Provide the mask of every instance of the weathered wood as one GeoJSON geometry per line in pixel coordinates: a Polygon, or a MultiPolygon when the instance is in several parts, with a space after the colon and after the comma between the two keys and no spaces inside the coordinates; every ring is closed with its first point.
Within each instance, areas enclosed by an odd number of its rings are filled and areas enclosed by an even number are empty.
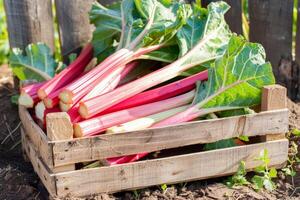
{"type": "Polygon", "coordinates": [[[45,187],[47,188],[48,192],[52,194],[52,195],[56,195],[55,179],[54,178],[50,173],[49,170],[41,160],[39,156],[38,149],[35,148],[35,145],[34,145],[26,134],[21,134],[22,140],[22,144],[24,145],[25,149],[25,151],[32,164],[35,171],[38,175],[45,187]]]}
{"type": "MultiPolygon", "coordinates": [[[[64,112],[59,112],[61,113],[49,113],[46,117],[46,126],[47,134],[48,138],[52,141],[65,140],[69,139],[73,139],[73,126],[71,122],[70,118],[68,114],[64,112]]],[[[75,170],[75,164],[68,164],[70,165],[66,165],[58,167],[55,167],[51,170],[55,173],[59,172],[75,170]]]]}
{"type": "Polygon", "coordinates": [[[280,76],[278,70],[279,62],[282,56],[287,57],[291,55],[292,45],[292,34],[293,4],[293,0],[263,0],[265,1],[257,0],[250,0],[249,3],[250,29],[250,41],[257,42],[261,43],[264,47],[267,55],[267,59],[270,60],[273,66],[273,71],[277,79],[280,76]]]}
{"type": "Polygon", "coordinates": [[[13,0],[4,0],[5,9],[7,18],[8,29],[10,45],[12,47],[16,47],[24,49],[28,44],[32,43],[41,42],[46,43],[54,51],[54,30],[52,8],[52,0],[21,0],[17,1],[13,0]]]}
{"type": "Polygon", "coordinates": [[[228,175],[236,172],[241,161],[246,161],[246,169],[253,169],[262,163],[255,159],[263,149],[267,149],[270,157],[270,166],[277,166],[286,162],[288,151],[288,142],[285,138],[284,140],[274,141],[269,142],[223,149],[183,155],[151,160],[128,164],[68,172],[56,174],[57,186],[57,193],[61,196],[71,195],[78,196],[88,195],[105,192],[115,192],[130,189],[142,188],[154,185],[165,184],[169,184],[194,180],[197,180],[228,175]]]}
{"type": "Polygon", "coordinates": [[[59,112],[61,113],[51,113],[47,114],[46,119],[46,124],[47,135],[48,137],[51,141],[62,140],[72,139],[73,137],[73,127],[68,114],[64,112],[59,112]]]}
{"type": "MultiPolygon", "coordinates": [[[[230,10],[226,13],[225,18],[230,27],[231,30],[239,34],[242,34],[242,5],[241,0],[223,0],[226,2],[231,6],[230,10]]],[[[219,0],[202,0],[202,5],[206,7],[210,2],[214,2],[219,0]]],[[[190,2],[192,2],[191,0],[190,2]]]]}
{"type": "Polygon", "coordinates": [[[19,106],[19,116],[23,125],[25,134],[29,137],[31,141],[38,150],[39,150],[39,154],[42,159],[47,165],[47,166],[51,168],[53,166],[52,149],[51,143],[47,143],[49,142],[47,137],[41,128],[34,122],[26,108],[22,106],[19,106]]]}
{"type": "Polygon", "coordinates": [[[83,0],[85,1],[79,0],[55,0],[55,4],[59,28],[61,47],[62,55],[65,57],[72,52],[76,52],[90,40],[92,35],[92,27],[89,22],[88,12],[89,12],[92,4],[95,0],[83,0]]]}
{"type": "Polygon", "coordinates": [[[288,109],[265,112],[251,115],[238,116],[227,118],[193,122],[175,126],[124,133],[108,135],[102,135],[90,138],[83,138],[65,141],[60,141],[53,143],[53,151],[54,165],[57,166],[79,162],[96,160],[104,158],[119,156],[124,155],[129,155],[141,152],[151,152],[159,150],[195,144],[202,143],[209,143],[224,139],[236,137],[243,135],[251,136],[280,133],[288,131],[288,109]]]}
{"type": "MultiPolygon", "coordinates": [[[[287,108],[287,99],[286,94],[287,96],[287,91],[285,87],[278,85],[271,85],[269,86],[265,86],[262,91],[262,95],[261,110],[263,111],[267,111],[281,109],[287,108]]],[[[275,140],[285,138],[285,133],[288,131],[286,131],[280,132],[276,132],[281,134],[269,135],[263,136],[263,139],[267,141],[275,140]]],[[[287,116],[286,116],[287,118],[289,117],[287,116]]]]}
{"type": "Polygon", "coordinates": [[[295,59],[298,65],[300,65],[300,1],[298,1],[297,18],[297,24],[296,39],[296,44],[295,59]]]}

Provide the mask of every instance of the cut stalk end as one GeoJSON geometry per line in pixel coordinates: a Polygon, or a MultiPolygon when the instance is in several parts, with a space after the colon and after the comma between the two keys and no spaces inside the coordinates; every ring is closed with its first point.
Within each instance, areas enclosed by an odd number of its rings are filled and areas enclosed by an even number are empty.
{"type": "Polygon", "coordinates": [[[19,98],[18,101],[19,105],[22,105],[26,107],[27,108],[33,108],[34,104],[34,102],[31,96],[26,93],[21,93],[19,98]]]}
{"type": "Polygon", "coordinates": [[[43,102],[47,109],[48,108],[49,109],[55,107],[53,105],[53,101],[51,99],[47,98],[46,98],[42,100],[44,101],[43,102]]]}
{"type": "Polygon", "coordinates": [[[39,98],[42,100],[46,98],[47,96],[46,92],[44,92],[46,91],[40,88],[37,93],[39,98]]]}
{"type": "Polygon", "coordinates": [[[77,138],[83,137],[82,129],[81,128],[79,124],[75,123],[73,126],[74,132],[74,137],[77,138]]]}
{"type": "Polygon", "coordinates": [[[73,104],[65,104],[64,102],[60,101],[59,104],[60,109],[64,112],[67,112],[71,109],[73,104]]]}
{"type": "Polygon", "coordinates": [[[72,100],[73,96],[74,96],[72,92],[67,90],[63,90],[59,95],[59,99],[64,103],[66,104],[70,104],[73,103],[72,100]]]}
{"type": "Polygon", "coordinates": [[[85,119],[87,119],[89,117],[88,110],[87,106],[83,103],[80,103],[79,110],[78,111],[81,117],[85,119]]]}

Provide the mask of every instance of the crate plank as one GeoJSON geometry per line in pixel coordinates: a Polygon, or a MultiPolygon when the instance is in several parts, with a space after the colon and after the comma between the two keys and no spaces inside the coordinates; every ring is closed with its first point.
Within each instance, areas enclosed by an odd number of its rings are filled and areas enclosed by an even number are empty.
{"type": "MultiPolygon", "coordinates": [[[[267,86],[263,87],[262,94],[261,110],[264,111],[268,111],[272,110],[281,109],[287,108],[287,89],[284,87],[280,85],[269,85],[271,86],[267,86]]],[[[283,133],[263,136],[263,141],[267,141],[281,139],[285,138],[285,133],[287,132],[281,132],[283,133]]]]}
{"type": "MultiPolygon", "coordinates": [[[[239,34],[242,34],[242,5],[241,0],[223,0],[226,2],[231,6],[230,10],[226,13],[225,17],[226,21],[229,25],[231,30],[239,34]]],[[[210,2],[219,1],[217,0],[202,0],[202,5],[206,7],[210,2]]],[[[191,2],[193,2],[193,0],[188,1],[191,2]]]]}
{"type": "Polygon", "coordinates": [[[273,66],[273,70],[277,80],[280,75],[279,74],[278,65],[281,58],[283,56],[287,57],[291,55],[292,51],[292,32],[293,10],[293,0],[263,0],[265,1],[257,0],[250,0],[249,3],[250,29],[250,41],[257,42],[261,43],[264,47],[267,55],[267,59],[270,60],[273,66]]]}
{"type": "Polygon", "coordinates": [[[141,152],[150,152],[165,149],[189,145],[201,143],[209,143],[224,139],[236,137],[242,135],[251,136],[280,133],[288,132],[288,110],[286,109],[266,112],[251,115],[238,116],[227,118],[193,122],[188,123],[181,125],[167,127],[163,128],[151,129],[126,133],[101,135],[96,137],[88,138],[83,138],[65,141],[60,141],[53,143],[53,153],[54,165],[58,166],[76,162],[90,161],[110,157],[125,155],[129,155],[141,152]]]}
{"type": "Polygon", "coordinates": [[[7,18],[8,30],[9,37],[10,47],[17,47],[23,49],[30,43],[42,42],[47,44],[54,51],[54,30],[52,9],[52,5],[51,0],[24,0],[20,1],[10,0],[4,0],[4,4],[7,18]]]}
{"type": "Polygon", "coordinates": [[[27,156],[31,162],[35,171],[38,175],[44,185],[50,194],[55,195],[56,193],[55,181],[54,177],[50,174],[48,169],[46,168],[44,163],[40,160],[38,152],[34,145],[30,140],[28,136],[22,131],[21,137],[22,139],[22,143],[24,147],[25,153],[26,151],[27,156]]]}
{"type": "Polygon", "coordinates": [[[282,164],[286,161],[288,152],[288,140],[282,140],[230,148],[205,152],[196,153],[146,161],[142,161],[135,163],[106,167],[68,172],[56,174],[57,184],[57,193],[61,196],[72,195],[81,196],[104,192],[115,192],[130,189],[140,188],[167,183],[168,184],[187,181],[204,179],[232,174],[237,171],[240,161],[246,161],[246,169],[252,169],[260,164],[260,161],[255,160],[261,150],[267,149],[271,159],[270,166],[277,166],[282,164]]]}
{"type": "Polygon", "coordinates": [[[47,137],[41,128],[34,122],[26,108],[22,106],[19,106],[19,116],[22,122],[23,127],[25,130],[26,135],[28,135],[28,136],[36,148],[39,149],[39,154],[42,158],[45,163],[51,168],[53,165],[52,151],[52,147],[50,143],[48,143],[48,139],[47,137]]]}

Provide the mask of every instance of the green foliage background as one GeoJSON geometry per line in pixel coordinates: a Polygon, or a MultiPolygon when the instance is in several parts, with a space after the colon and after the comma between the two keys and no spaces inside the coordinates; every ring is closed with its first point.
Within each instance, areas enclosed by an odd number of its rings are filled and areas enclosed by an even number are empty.
{"type": "Polygon", "coordinates": [[[8,36],[6,23],[6,19],[4,9],[2,1],[0,4],[0,65],[6,63],[7,63],[8,59],[9,49],[8,36]]]}

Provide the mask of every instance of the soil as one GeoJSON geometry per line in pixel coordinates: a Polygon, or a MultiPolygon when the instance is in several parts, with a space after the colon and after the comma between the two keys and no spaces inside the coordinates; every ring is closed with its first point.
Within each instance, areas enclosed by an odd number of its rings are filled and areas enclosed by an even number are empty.
{"type": "MultiPolygon", "coordinates": [[[[0,199],[14,200],[29,199],[48,199],[48,194],[35,173],[31,165],[23,160],[20,141],[20,121],[18,117],[18,113],[17,106],[11,103],[11,97],[17,93],[13,83],[12,73],[6,65],[0,68],[0,199]]],[[[153,187],[132,192],[125,192],[112,195],[104,194],[88,197],[85,199],[101,199],[105,200],[114,199],[143,199],[147,200],[164,199],[174,199],[178,200],[191,199],[249,199],[253,200],[276,199],[300,199],[300,174],[293,179],[294,184],[293,186],[291,179],[285,177],[281,174],[276,182],[277,186],[276,190],[272,192],[268,192],[264,190],[257,192],[250,187],[238,187],[231,190],[223,184],[227,177],[202,181],[198,181],[173,185],[169,185],[166,190],[162,190],[159,186],[153,187]]],[[[290,111],[290,128],[296,128],[300,129],[300,106],[289,100],[288,104],[290,111]]],[[[77,199],[69,197],[65,199],[77,199]]]]}

